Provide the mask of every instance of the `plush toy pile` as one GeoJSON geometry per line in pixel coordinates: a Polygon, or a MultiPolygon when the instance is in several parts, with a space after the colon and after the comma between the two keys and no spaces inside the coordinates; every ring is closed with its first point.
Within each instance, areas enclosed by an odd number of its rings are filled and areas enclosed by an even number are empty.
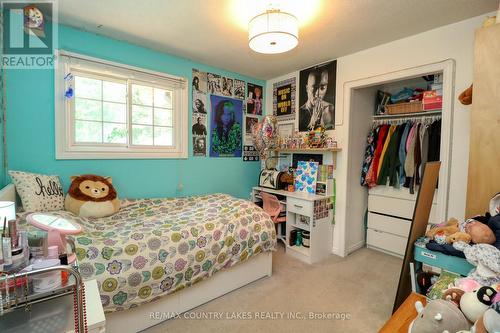
{"type": "Polygon", "coordinates": [[[451,219],[445,223],[429,230],[425,236],[431,240],[426,244],[427,248],[454,255],[462,256],[475,267],[466,277],[460,277],[444,271],[436,282],[431,286],[428,278],[420,278],[419,285],[425,284],[430,287],[427,295],[432,299],[425,308],[417,301],[416,308],[419,314],[410,327],[409,333],[457,332],[464,333],[500,333],[500,194],[497,194],[490,203],[490,212],[483,216],[478,216],[461,223],[455,219],[451,219]]]}

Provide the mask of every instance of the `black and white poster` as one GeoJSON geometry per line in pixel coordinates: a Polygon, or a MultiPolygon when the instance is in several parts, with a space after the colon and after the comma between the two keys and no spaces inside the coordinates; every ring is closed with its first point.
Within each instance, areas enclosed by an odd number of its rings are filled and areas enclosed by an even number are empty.
{"type": "Polygon", "coordinates": [[[206,136],[201,136],[193,135],[193,156],[206,156],[206,136]]]}
{"type": "Polygon", "coordinates": [[[234,81],[234,97],[241,100],[245,99],[245,81],[236,79],[234,81]]]}
{"type": "Polygon", "coordinates": [[[243,150],[243,161],[246,162],[259,161],[260,158],[258,153],[253,145],[244,145],[243,150]]]}
{"type": "Polygon", "coordinates": [[[205,93],[200,93],[193,91],[192,108],[193,114],[196,113],[203,114],[207,114],[207,108],[206,104],[207,98],[205,93]]]}
{"type": "Polygon", "coordinates": [[[206,72],[202,72],[197,69],[192,69],[192,86],[193,94],[197,93],[201,93],[206,94],[207,90],[207,74],[206,72]]]}
{"type": "Polygon", "coordinates": [[[211,73],[207,73],[208,88],[208,92],[209,94],[222,95],[222,79],[220,75],[215,74],[211,73]]]}
{"type": "Polygon", "coordinates": [[[222,95],[225,96],[232,97],[233,95],[233,79],[225,77],[223,77],[221,78],[222,82],[222,95]]]}
{"type": "Polygon", "coordinates": [[[294,120],[295,118],[295,112],[296,108],[295,104],[296,88],[296,81],[295,77],[282,81],[273,84],[273,115],[277,116],[279,121],[294,120]]]}
{"type": "Polygon", "coordinates": [[[336,60],[316,66],[300,71],[299,82],[299,132],[310,131],[322,126],[325,130],[333,130],[335,126],[335,116],[336,68],[337,62],[336,60]]]}

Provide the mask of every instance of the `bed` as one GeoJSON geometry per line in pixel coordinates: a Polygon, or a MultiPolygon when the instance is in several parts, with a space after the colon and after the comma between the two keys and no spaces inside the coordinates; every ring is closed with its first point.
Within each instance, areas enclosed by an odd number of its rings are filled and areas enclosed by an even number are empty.
{"type": "MultiPolygon", "coordinates": [[[[253,203],[224,194],[212,194],[185,198],[123,200],[121,210],[111,217],[97,219],[81,218],[65,211],[56,211],[50,213],[75,220],[83,227],[84,232],[74,237],[81,276],[85,279],[97,279],[107,322],[106,327],[109,332],[135,332],[154,325],[176,314],[186,311],[260,278],[272,275],[272,252],[276,245],[276,235],[274,225],[268,215],[253,203]]],[[[21,221],[26,216],[21,214],[21,221]]]]}

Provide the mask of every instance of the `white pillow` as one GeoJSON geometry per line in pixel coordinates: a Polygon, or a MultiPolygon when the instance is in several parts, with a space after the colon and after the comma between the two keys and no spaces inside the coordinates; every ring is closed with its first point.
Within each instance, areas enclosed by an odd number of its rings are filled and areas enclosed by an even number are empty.
{"type": "Polygon", "coordinates": [[[21,199],[24,211],[31,212],[36,212],[60,210],[64,210],[64,193],[58,176],[52,175],[47,175],[30,173],[18,171],[9,171],[9,174],[21,199]]]}

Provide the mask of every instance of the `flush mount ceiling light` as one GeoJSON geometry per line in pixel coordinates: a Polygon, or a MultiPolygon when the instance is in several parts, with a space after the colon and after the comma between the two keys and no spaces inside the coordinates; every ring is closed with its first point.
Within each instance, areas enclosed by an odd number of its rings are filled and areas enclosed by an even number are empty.
{"type": "Polygon", "coordinates": [[[274,54],[286,52],[296,47],[298,43],[298,20],[294,15],[281,11],[278,9],[271,9],[263,13],[254,17],[250,20],[248,28],[249,34],[249,47],[256,52],[268,54],[274,54]]]}

